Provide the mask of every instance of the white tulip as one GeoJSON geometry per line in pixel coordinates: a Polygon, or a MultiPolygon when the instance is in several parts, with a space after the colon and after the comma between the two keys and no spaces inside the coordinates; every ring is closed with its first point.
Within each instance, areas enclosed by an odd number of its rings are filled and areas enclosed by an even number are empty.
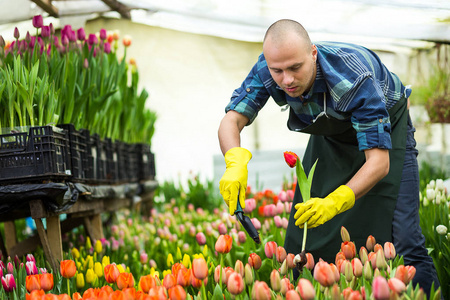
{"type": "Polygon", "coordinates": [[[441,179],[437,179],[436,182],[436,188],[439,190],[443,190],[444,188],[444,181],[441,179]]]}
{"type": "Polygon", "coordinates": [[[433,180],[431,180],[428,185],[428,187],[434,189],[435,187],[435,181],[433,180]]]}
{"type": "Polygon", "coordinates": [[[436,194],[435,193],[435,192],[434,188],[428,188],[426,191],[426,195],[427,199],[433,200],[434,199],[436,194]]]}
{"type": "Polygon", "coordinates": [[[441,235],[446,235],[447,233],[447,227],[444,225],[438,225],[436,228],[436,232],[441,235]]]}

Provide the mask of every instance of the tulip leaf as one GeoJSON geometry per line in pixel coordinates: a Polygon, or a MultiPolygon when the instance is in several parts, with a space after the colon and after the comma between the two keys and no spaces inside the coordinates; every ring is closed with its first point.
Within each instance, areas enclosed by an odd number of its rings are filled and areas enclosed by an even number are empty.
{"type": "Polygon", "coordinates": [[[212,300],[223,300],[223,296],[222,289],[221,289],[219,284],[216,284],[216,286],[214,290],[214,294],[213,295],[212,300]]]}

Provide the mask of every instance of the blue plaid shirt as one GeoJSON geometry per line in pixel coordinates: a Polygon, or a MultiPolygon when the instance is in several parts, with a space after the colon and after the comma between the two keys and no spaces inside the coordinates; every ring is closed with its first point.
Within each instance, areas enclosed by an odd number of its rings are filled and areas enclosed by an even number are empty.
{"type": "Polygon", "coordinates": [[[397,76],[386,68],[375,53],[363,47],[351,44],[332,42],[315,43],[318,51],[317,64],[317,74],[313,85],[309,92],[303,96],[303,101],[298,98],[293,98],[286,94],[275,82],[270,74],[264,55],[260,55],[258,60],[240,87],[233,92],[230,103],[226,107],[225,111],[233,110],[248,117],[250,121],[247,125],[251,124],[270,96],[278,105],[283,106],[288,105],[293,109],[299,120],[307,126],[324,110],[324,96],[326,96],[327,113],[331,112],[332,116],[347,122],[352,122],[352,126],[356,131],[360,151],[375,148],[392,149],[390,134],[391,130],[388,111],[394,105],[403,97],[409,97],[410,89],[405,87],[397,76]]]}

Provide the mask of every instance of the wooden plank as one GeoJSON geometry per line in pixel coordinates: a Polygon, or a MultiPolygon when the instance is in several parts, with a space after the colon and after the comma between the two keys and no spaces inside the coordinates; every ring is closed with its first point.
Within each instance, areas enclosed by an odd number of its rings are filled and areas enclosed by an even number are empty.
{"type": "Polygon", "coordinates": [[[58,8],[57,8],[51,4],[51,0],[30,0],[35,3],[41,8],[52,16],[56,18],[60,17],[59,16],[58,8]]]}
{"type": "Polygon", "coordinates": [[[49,242],[49,244],[55,259],[59,262],[63,259],[62,243],[61,230],[61,226],[59,216],[53,216],[46,219],[47,221],[47,235],[49,242]]]}
{"type": "Polygon", "coordinates": [[[21,241],[14,246],[8,249],[8,254],[9,256],[13,256],[17,255],[17,256],[21,257],[27,254],[34,252],[41,243],[39,235],[34,235],[30,237],[22,241],[21,241]]]}
{"type": "Polygon", "coordinates": [[[112,9],[116,11],[125,19],[131,19],[130,9],[125,5],[115,0],[101,0],[112,9]]]}
{"type": "Polygon", "coordinates": [[[98,240],[104,238],[103,229],[103,222],[102,224],[101,214],[97,214],[91,217],[90,217],[92,228],[93,239],[98,240]]]}
{"type": "Polygon", "coordinates": [[[15,222],[13,221],[7,221],[9,222],[4,222],[5,238],[6,249],[8,249],[15,246],[17,243],[16,229],[15,222]]]}
{"type": "Polygon", "coordinates": [[[43,249],[45,255],[50,264],[54,271],[57,271],[59,266],[58,265],[54,256],[53,255],[47,236],[47,234],[43,225],[42,219],[38,218],[34,219],[43,249]]]}

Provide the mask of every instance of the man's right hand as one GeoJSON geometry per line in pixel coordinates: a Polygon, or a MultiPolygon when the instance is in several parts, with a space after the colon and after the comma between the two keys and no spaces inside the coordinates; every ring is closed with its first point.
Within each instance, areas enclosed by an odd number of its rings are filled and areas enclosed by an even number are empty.
{"type": "Polygon", "coordinates": [[[245,209],[245,201],[247,184],[248,174],[247,165],[252,157],[252,155],[247,149],[239,147],[235,147],[228,150],[225,154],[226,170],[220,181],[220,192],[229,208],[230,215],[234,215],[237,206],[238,196],[241,207],[245,209]]]}

